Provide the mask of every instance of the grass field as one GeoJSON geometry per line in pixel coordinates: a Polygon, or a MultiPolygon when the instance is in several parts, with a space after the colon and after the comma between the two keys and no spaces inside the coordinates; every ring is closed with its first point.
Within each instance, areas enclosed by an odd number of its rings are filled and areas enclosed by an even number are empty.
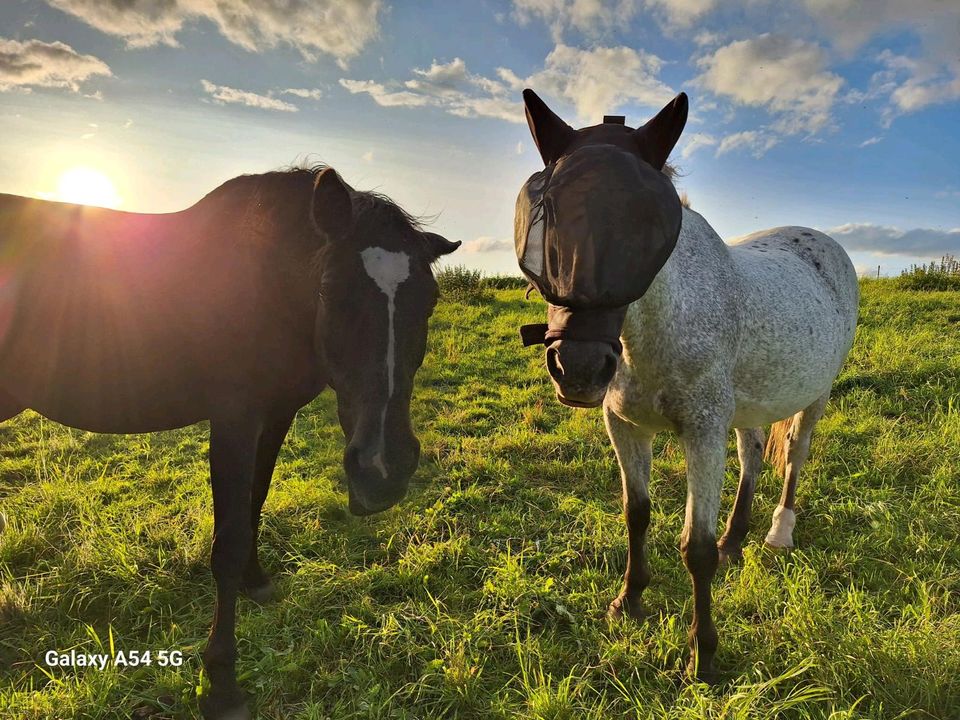
{"type": "MultiPolygon", "coordinates": [[[[659,614],[643,623],[609,623],[602,615],[619,588],[626,552],[617,468],[598,411],[571,411],[554,401],[539,351],[519,346],[517,325],[541,318],[542,306],[516,290],[495,290],[479,302],[440,302],[415,397],[415,416],[424,451],[415,486],[403,505],[371,520],[349,517],[341,482],[342,439],[329,391],[300,413],[282,453],[266,508],[261,556],[278,581],[279,600],[261,609],[242,599],[238,627],[241,678],[261,718],[435,718],[960,718],[960,293],[903,291],[895,281],[865,281],[857,340],[820,427],[798,492],[797,550],[787,557],[765,552],[761,545],[781,484],[768,468],[760,479],[744,564],[719,573],[713,587],[724,681],[715,687],[680,681],[691,604],[689,581],[677,551],[685,497],[684,460],[675,439],[661,435],[655,444],[650,551],[654,578],[646,599],[659,614]]],[[[107,436],[74,431],[28,412],[0,426],[0,503],[8,523],[0,535],[0,718],[197,718],[195,695],[203,681],[199,658],[215,596],[207,565],[213,517],[207,482],[205,425],[149,436],[107,436]],[[182,650],[183,666],[63,670],[43,664],[46,650],[97,652],[111,646],[116,650],[182,650]]],[[[732,502],[738,469],[731,435],[723,513],[732,502]]]]}

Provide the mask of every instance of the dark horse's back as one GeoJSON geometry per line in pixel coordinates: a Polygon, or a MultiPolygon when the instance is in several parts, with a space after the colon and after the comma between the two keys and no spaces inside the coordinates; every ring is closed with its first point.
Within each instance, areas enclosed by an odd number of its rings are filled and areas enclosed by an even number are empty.
{"type": "MultiPolygon", "coordinates": [[[[244,389],[270,368],[256,366],[279,339],[269,337],[290,328],[271,328],[269,314],[276,320],[279,292],[265,271],[264,255],[272,249],[237,237],[229,206],[216,202],[201,203],[183,212],[159,215],[137,214],[0,194],[0,412],[9,415],[28,407],[67,425],[100,432],[143,432],[182,426],[208,417],[214,394],[229,395],[232,385],[244,389]]],[[[310,338],[305,336],[300,343],[278,343],[300,357],[287,359],[294,368],[309,362],[310,338]]],[[[309,315],[295,324],[310,327],[309,315]]]]}

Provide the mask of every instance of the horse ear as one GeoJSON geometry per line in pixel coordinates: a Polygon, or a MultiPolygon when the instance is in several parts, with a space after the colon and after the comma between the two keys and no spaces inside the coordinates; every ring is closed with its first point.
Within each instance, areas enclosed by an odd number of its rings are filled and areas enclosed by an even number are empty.
{"type": "Polygon", "coordinates": [[[532,89],[524,89],[523,94],[526,117],[531,134],[546,166],[560,158],[575,136],[576,131],[554,113],[537,95],[532,89]]]}
{"type": "Polygon", "coordinates": [[[428,249],[434,261],[444,255],[450,254],[460,247],[462,241],[450,241],[438,234],[430,232],[423,232],[422,234],[427,243],[428,249]]]}
{"type": "Polygon", "coordinates": [[[352,203],[349,190],[340,178],[336,171],[331,168],[326,168],[317,175],[314,185],[311,207],[311,217],[315,228],[329,240],[335,241],[344,237],[350,232],[353,223],[352,212],[352,203]]]}
{"type": "Polygon", "coordinates": [[[661,170],[684,129],[688,114],[688,98],[686,94],[681,92],[654,117],[643,126],[633,132],[640,149],[641,155],[656,169],[661,170]]]}

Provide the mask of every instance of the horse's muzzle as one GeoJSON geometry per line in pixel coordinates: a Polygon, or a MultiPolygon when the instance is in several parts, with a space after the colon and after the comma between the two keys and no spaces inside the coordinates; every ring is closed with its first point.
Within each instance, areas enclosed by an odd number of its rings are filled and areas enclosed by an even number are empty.
{"type": "Polygon", "coordinates": [[[613,378],[620,358],[609,343],[598,341],[558,340],[549,345],[546,351],[546,364],[560,402],[571,407],[586,408],[596,407],[602,404],[608,386],[613,378]]]}
{"type": "Polygon", "coordinates": [[[349,509],[352,514],[362,516],[384,511],[397,504],[407,493],[410,479],[416,470],[419,462],[420,446],[415,437],[410,442],[398,443],[386,443],[387,447],[367,446],[351,443],[346,450],[343,461],[349,493],[349,509]]]}

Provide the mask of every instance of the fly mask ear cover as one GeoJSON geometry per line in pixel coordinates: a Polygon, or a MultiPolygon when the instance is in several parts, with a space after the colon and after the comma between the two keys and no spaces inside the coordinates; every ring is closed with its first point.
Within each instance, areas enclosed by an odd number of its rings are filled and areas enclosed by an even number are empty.
{"type": "Polygon", "coordinates": [[[515,246],[521,270],[549,303],[548,323],[524,326],[520,331],[525,345],[548,344],[560,338],[607,341],[620,353],[619,332],[628,305],[643,295],[675,247],[679,235],[682,216],[680,199],[668,178],[635,155],[612,145],[587,145],[571,153],[528,179],[517,200],[515,220],[515,246]]]}

